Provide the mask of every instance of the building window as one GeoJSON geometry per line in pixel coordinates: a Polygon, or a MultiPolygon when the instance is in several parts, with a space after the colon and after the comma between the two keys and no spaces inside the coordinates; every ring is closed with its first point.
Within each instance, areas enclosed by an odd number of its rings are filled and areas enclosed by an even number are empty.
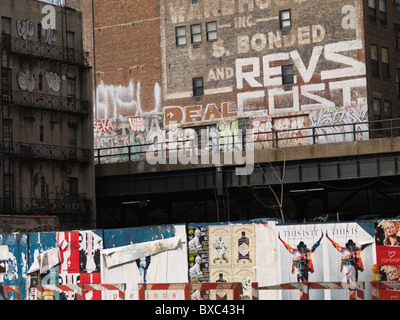
{"type": "Polygon", "coordinates": [[[377,77],[379,77],[379,69],[378,52],[378,47],[375,45],[371,45],[371,62],[372,76],[377,77]]]}
{"type": "Polygon", "coordinates": [[[42,197],[45,195],[46,189],[46,185],[45,178],[43,175],[40,179],[40,189],[42,197]]]}
{"type": "Polygon", "coordinates": [[[192,78],[193,92],[193,96],[196,97],[203,96],[204,94],[203,78],[202,77],[192,78]]]}
{"type": "Polygon", "coordinates": [[[394,24],[394,28],[395,42],[395,47],[396,49],[400,49],[400,25],[396,24],[394,24]]]}
{"type": "Polygon", "coordinates": [[[2,17],[1,20],[2,26],[1,24],[2,31],[1,29],[2,35],[2,45],[3,49],[8,50],[12,49],[11,48],[11,20],[10,18],[2,17]]]}
{"type": "Polygon", "coordinates": [[[70,177],[69,180],[69,189],[71,202],[72,208],[76,208],[76,207],[78,204],[78,178],[74,178],[70,177]]]}
{"type": "Polygon", "coordinates": [[[67,55],[68,59],[73,61],[74,60],[74,56],[75,40],[74,32],[67,31],[66,33],[67,43],[66,50],[67,48],[67,55]]]}
{"type": "Polygon", "coordinates": [[[71,158],[76,158],[77,154],[77,125],[72,123],[71,123],[69,124],[68,125],[68,137],[69,157],[71,158]]]}
{"type": "Polygon", "coordinates": [[[11,98],[12,86],[12,70],[9,68],[2,68],[2,92],[2,100],[11,98]]]}
{"type": "Polygon", "coordinates": [[[38,79],[38,84],[39,90],[43,90],[43,75],[41,74],[39,74],[38,79]]]}
{"type": "Polygon", "coordinates": [[[379,0],[379,16],[380,24],[385,25],[387,25],[386,1],[387,0],[379,0]]]}
{"type": "Polygon", "coordinates": [[[381,120],[381,101],[382,100],[374,98],[376,99],[373,99],[373,106],[374,120],[381,120]]]}
{"type": "Polygon", "coordinates": [[[40,127],[39,134],[40,142],[43,142],[44,140],[44,127],[42,124],[40,127]]]}
{"type": "Polygon", "coordinates": [[[400,97],[400,69],[396,69],[396,84],[397,92],[397,96],[400,97]]]}
{"type": "Polygon", "coordinates": [[[191,43],[200,43],[202,41],[201,28],[201,24],[194,24],[196,25],[191,25],[191,43]]]}
{"type": "Polygon", "coordinates": [[[290,9],[288,10],[283,10],[279,12],[279,17],[280,29],[282,30],[286,29],[290,29],[291,27],[291,11],[290,9]]]}
{"type": "Polygon", "coordinates": [[[376,22],[377,21],[376,6],[376,0],[368,0],[368,14],[370,21],[376,22]]]}
{"type": "Polygon", "coordinates": [[[76,110],[76,104],[75,106],[76,100],[76,83],[74,78],[67,78],[67,95],[68,109],[71,110],[76,110]]]}
{"type": "Polygon", "coordinates": [[[385,118],[390,118],[388,119],[392,118],[392,108],[391,101],[384,101],[383,108],[383,113],[384,111],[385,118]]]}
{"type": "Polygon", "coordinates": [[[217,22],[208,22],[206,23],[207,41],[212,41],[217,40],[217,22]]]}
{"type": "Polygon", "coordinates": [[[389,61],[389,52],[388,48],[386,48],[382,47],[381,50],[382,68],[382,73],[383,79],[388,79],[390,78],[389,61]]]}
{"type": "Polygon", "coordinates": [[[186,37],[186,27],[184,26],[179,26],[181,27],[176,27],[175,32],[176,30],[176,45],[179,46],[186,45],[187,42],[186,37]]]}
{"type": "Polygon", "coordinates": [[[285,85],[290,85],[294,83],[294,78],[293,65],[286,65],[282,66],[282,84],[285,85]]]}
{"type": "Polygon", "coordinates": [[[4,201],[3,205],[4,209],[13,209],[14,207],[14,175],[12,174],[4,174],[3,177],[3,193],[4,201]]]}
{"type": "Polygon", "coordinates": [[[191,0],[192,4],[199,4],[199,0],[191,0]]]}
{"type": "Polygon", "coordinates": [[[38,41],[41,41],[42,39],[42,24],[40,23],[38,23],[37,28],[37,35],[38,41]]]}
{"type": "Polygon", "coordinates": [[[11,18],[3,17],[1,18],[2,24],[2,35],[10,35],[11,33],[11,18]]]}

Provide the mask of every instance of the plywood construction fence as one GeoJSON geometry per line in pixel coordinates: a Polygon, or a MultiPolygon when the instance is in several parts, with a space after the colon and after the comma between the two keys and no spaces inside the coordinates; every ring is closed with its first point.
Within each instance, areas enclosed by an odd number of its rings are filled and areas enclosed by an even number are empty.
{"type": "MultiPolygon", "coordinates": [[[[372,299],[370,282],[373,264],[378,264],[383,281],[399,281],[400,220],[288,224],[281,224],[279,220],[257,220],[226,223],[211,223],[164,225],[104,230],[91,230],[27,233],[10,233],[0,234],[0,281],[5,286],[19,287],[19,298],[23,300],[34,300],[38,298],[38,286],[40,290],[40,299],[48,297],[61,300],[111,300],[116,299],[139,300],[139,284],[178,283],[241,283],[243,290],[240,299],[252,299],[252,283],[257,282],[260,287],[307,281],[312,282],[365,282],[365,300],[372,299]],[[70,290],[73,286],[92,289],[79,291],[70,290]],[[45,290],[46,286],[57,290],[45,290]]],[[[348,290],[311,290],[309,300],[350,300],[355,292],[348,290]]],[[[266,290],[259,292],[259,299],[278,300],[300,300],[302,290],[266,290]]],[[[191,299],[231,299],[228,295],[216,298],[209,290],[201,290],[192,294],[191,299]]],[[[171,300],[178,298],[173,292],[151,292],[155,297],[171,300]]],[[[8,292],[10,300],[16,299],[15,292],[8,292]]]]}

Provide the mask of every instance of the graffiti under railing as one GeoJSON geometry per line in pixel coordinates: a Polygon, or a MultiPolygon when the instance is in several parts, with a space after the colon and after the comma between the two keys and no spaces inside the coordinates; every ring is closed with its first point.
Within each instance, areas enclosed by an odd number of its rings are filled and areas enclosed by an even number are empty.
{"type": "Polygon", "coordinates": [[[105,146],[94,150],[95,165],[121,162],[150,160],[148,155],[176,159],[179,154],[188,157],[200,157],[206,155],[219,153],[240,152],[251,150],[258,150],[340,142],[367,140],[375,138],[400,136],[400,118],[349,123],[342,123],[292,129],[262,131],[251,129],[220,130],[217,135],[209,129],[183,128],[177,128],[169,130],[156,130],[148,132],[139,139],[135,139],[130,136],[112,136],[98,139],[94,144],[105,146]]]}

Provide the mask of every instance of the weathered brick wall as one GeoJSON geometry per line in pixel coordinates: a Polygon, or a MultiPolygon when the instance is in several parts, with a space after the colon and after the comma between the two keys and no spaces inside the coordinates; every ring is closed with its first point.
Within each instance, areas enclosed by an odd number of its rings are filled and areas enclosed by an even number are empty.
{"type": "MultiPolygon", "coordinates": [[[[380,69],[379,77],[374,77],[370,76],[368,80],[368,86],[370,89],[368,93],[369,102],[374,98],[380,100],[382,104],[382,110],[379,111],[370,109],[370,113],[373,118],[379,118],[379,113],[381,119],[396,118],[400,116],[399,99],[396,82],[396,69],[400,69],[400,52],[396,45],[394,28],[394,24],[400,25],[400,5],[390,1],[386,1],[387,9],[387,20],[386,24],[382,24],[379,20],[378,10],[377,13],[378,17],[376,22],[372,22],[368,17],[367,7],[364,8],[366,37],[365,35],[366,51],[366,60],[368,72],[371,75],[371,63],[370,46],[374,45],[378,46],[380,69]],[[381,60],[381,51],[382,47],[389,49],[390,76],[388,80],[383,78],[381,60]],[[383,109],[383,101],[390,101],[392,107],[391,111],[383,109]]],[[[377,5],[377,10],[380,8],[377,5]]]]}
{"type": "Polygon", "coordinates": [[[229,102],[229,111],[238,117],[283,117],[308,115],[311,109],[366,104],[366,75],[360,6],[359,1],[350,0],[318,1],[259,1],[248,0],[228,1],[201,1],[197,4],[181,0],[160,0],[161,17],[162,61],[164,79],[163,90],[165,107],[174,106],[173,108],[164,108],[164,120],[168,125],[168,119],[185,124],[214,123],[207,114],[208,104],[216,104],[222,116],[219,120],[226,120],[222,113],[222,102],[229,102]],[[293,86],[283,87],[280,81],[280,67],[287,64],[294,64],[295,82],[293,86]],[[196,103],[192,97],[192,81],[193,77],[203,77],[205,94],[201,103],[196,103]],[[283,34],[279,26],[279,10],[291,9],[292,26],[288,35],[283,34]],[[202,30],[202,41],[197,49],[190,42],[190,26],[201,22],[202,30]],[[206,41],[206,22],[217,21],[218,27],[218,40],[211,42],[206,41]],[[186,26],[187,44],[183,46],[175,46],[175,28],[179,26],[186,26]],[[203,106],[196,109],[192,107],[195,103],[203,106]]]}
{"type": "Polygon", "coordinates": [[[159,10],[154,0],[137,1],[116,1],[100,0],[94,2],[94,27],[95,49],[95,78],[97,101],[97,119],[108,119],[123,116],[139,116],[145,113],[154,112],[159,102],[159,92],[158,88],[161,82],[160,67],[159,10]]]}

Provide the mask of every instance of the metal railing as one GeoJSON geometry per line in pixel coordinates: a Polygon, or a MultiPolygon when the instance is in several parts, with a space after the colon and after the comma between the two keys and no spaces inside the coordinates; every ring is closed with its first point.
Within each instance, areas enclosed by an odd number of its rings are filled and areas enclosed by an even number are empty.
{"type": "Polygon", "coordinates": [[[34,214],[38,213],[43,214],[68,213],[85,213],[90,212],[92,203],[91,200],[87,199],[65,197],[63,198],[57,198],[38,197],[34,198],[19,198],[14,200],[5,198],[0,198],[0,212],[6,213],[10,213],[15,212],[26,214],[34,214]]]}
{"type": "MultiPolygon", "coordinates": [[[[146,160],[146,153],[153,150],[158,150],[158,152],[163,152],[165,157],[176,156],[177,153],[181,152],[192,155],[196,154],[200,156],[203,153],[213,153],[246,150],[250,146],[256,150],[291,147],[318,144],[353,141],[366,140],[377,138],[400,136],[400,118],[390,119],[359,122],[346,124],[340,123],[329,125],[291,129],[251,132],[248,130],[240,130],[228,133],[222,131],[220,136],[205,136],[202,134],[195,134],[193,138],[189,139],[166,139],[165,135],[160,137],[157,142],[136,143],[129,145],[113,146],[94,149],[95,165],[108,163],[146,160]]],[[[192,128],[182,128],[182,133],[186,130],[195,130],[192,128]]],[[[117,139],[111,137],[110,141],[114,144],[117,139]]]]}
{"type": "Polygon", "coordinates": [[[74,99],[69,97],[58,96],[33,92],[15,90],[10,94],[7,90],[2,92],[1,96],[3,104],[25,107],[53,110],[70,113],[75,113],[80,114],[87,115],[89,111],[89,101],[87,100],[74,99]]]}
{"type": "Polygon", "coordinates": [[[9,35],[3,35],[1,38],[2,45],[1,47],[2,51],[18,54],[28,55],[39,58],[43,58],[55,61],[78,65],[83,66],[89,66],[88,53],[84,51],[57,45],[50,44],[40,41],[25,40],[21,38],[16,37],[12,37],[9,35]]]}
{"type": "Polygon", "coordinates": [[[2,156],[17,157],[21,159],[37,159],[56,160],[61,161],[80,162],[89,163],[91,160],[91,150],[87,149],[70,147],[65,147],[57,145],[38,144],[22,143],[9,143],[5,142],[0,144],[0,155],[2,156]]]}

